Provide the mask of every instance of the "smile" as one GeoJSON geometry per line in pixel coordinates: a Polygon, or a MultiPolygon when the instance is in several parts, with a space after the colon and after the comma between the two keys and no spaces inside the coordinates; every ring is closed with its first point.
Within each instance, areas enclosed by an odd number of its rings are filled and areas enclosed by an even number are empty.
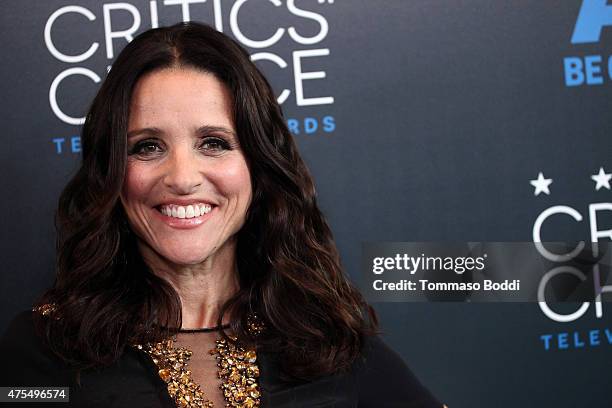
{"type": "Polygon", "coordinates": [[[205,223],[216,214],[217,205],[205,203],[195,203],[187,205],[164,204],[153,208],[153,212],[159,220],[171,228],[176,229],[189,229],[196,228],[205,223]]]}
{"type": "Polygon", "coordinates": [[[212,210],[212,205],[205,203],[197,203],[190,205],[184,206],[169,204],[171,205],[163,205],[157,208],[162,214],[172,218],[185,219],[199,217],[206,214],[210,213],[212,210]]]}

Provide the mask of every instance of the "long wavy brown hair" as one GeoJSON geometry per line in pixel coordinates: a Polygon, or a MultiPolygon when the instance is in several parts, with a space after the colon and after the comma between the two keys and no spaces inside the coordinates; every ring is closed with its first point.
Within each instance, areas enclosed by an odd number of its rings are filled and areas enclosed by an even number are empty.
{"type": "Polygon", "coordinates": [[[208,26],[197,23],[181,23],[170,27],[154,29],[144,32],[127,45],[118,57],[90,107],[82,132],[82,162],[78,171],[61,193],[56,217],[57,239],[56,283],[40,299],[39,304],[55,303],[57,318],[45,318],[35,313],[35,324],[43,339],[60,358],[81,368],[109,365],[116,361],[128,345],[165,339],[173,329],[181,328],[181,303],[177,294],[168,282],[152,273],[139,254],[135,235],[130,231],[119,197],[126,171],[127,151],[126,136],[131,95],[135,84],[146,73],[170,67],[189,67],[214,75],[228,87],[233,97],[233,115],[239,140],[251,171],[253,199],[237,241],[237,258],[240,289],[222,308],[218,322],[227,311],[233,316],[231,330],[243,342],[256,342],[258,348],[280,353],[283,373],[294,378],[309,379],[347,369],[360,353],[364,337],[377,331],[376,315],[344,273],[330,229],[317,204],[313,180],[300,156],[269,84],[239,44],[208,26]],[[256,339],[248,329],[247,316],[257,314],[267,327],[256,339]]]}

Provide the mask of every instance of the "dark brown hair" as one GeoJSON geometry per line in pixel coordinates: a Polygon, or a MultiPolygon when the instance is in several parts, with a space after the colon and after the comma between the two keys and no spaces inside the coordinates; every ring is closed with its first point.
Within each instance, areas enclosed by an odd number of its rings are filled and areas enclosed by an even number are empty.
{"type": "Polygon", "coordinates": [[[169,328],[181,327],[181,301],[169,283],[153,274],[138,253],[135,235],[130,231],[119,197],[125,175],[127,155],[126,138],[131,93],[139,78],[152,71],[173,67],[187,67],[213,74],[227,86],[233,98],[233,116],[240,144],[248,163],[252,178],[253,198],[244,226],[238,234],[237,255],[240,289],[223,307],[218,322],[228,310],[234,318],[231,329],[244,342],[256,341],[259,349],[279,351],[284,373],[293,377],[307,379],[347,369],[359,354],[365,336],[375,332],[377,323],[374,312],[344,274],[330,229],[317,205],[313,181],[298,152],[270,86],[239,44],[208,26],[196,23],[182,23],[169,27],[149,30],[136,37],[118,56],[92,104],[82,131],[82,163],[78,171],[62,192],[56,217],[57,239],[57,276],[54,285],[38,303],[56,303],[58,318],[36,318],[37,329],[54,352],[66,361],[82,367],[103,366],[115,362],[129,344],[161,340],[169,334],[169,328]],[[247,329],[247,315],[256,312],[267,329],[255,339],[247,329]]]}

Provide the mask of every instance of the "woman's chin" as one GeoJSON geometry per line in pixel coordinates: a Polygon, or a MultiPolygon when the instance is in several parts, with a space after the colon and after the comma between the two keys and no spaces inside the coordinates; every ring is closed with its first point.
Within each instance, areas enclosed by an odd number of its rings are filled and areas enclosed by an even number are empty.
{"type": "Polygon", "coordinates": [[[210,255],[211,251],[207,250],[203,250],[200,246],[200,248],[178,248],[174,250],[166,250],[158,252],[158,254],[161,258],[166,260],[174,264],[179,265],[196,265],[201,263],[205,261],[210,255]]]}
{"type": "Polygon", "coordinates": [[[208,257],[204,255],[200,254],[181,254],[166,258],[174,264],[179,265],[197,265],[203,263],[208,257]]]}

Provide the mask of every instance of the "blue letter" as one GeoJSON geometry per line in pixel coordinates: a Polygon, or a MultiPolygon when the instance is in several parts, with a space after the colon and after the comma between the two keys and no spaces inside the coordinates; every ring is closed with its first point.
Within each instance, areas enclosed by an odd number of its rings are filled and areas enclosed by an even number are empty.
{"type": "Polygon", "coordinates": [[[576,348],[579,348],[584,347],[585,343],[580,340],[579,336],[579,332],[574,332],[574,344],[576,348]]]}
{"type": "Polygon", "coordinates": [[[313,118],[308,117],[304,119],[304,129],[307,134],[311,134],[315,132],[318,128],[318,124],[317,120],[313,118]]]}
{"type": "Polygon", "coordinates": [[[336,127],[335,122],[335,120],[333,116],[325,116],[323,119],[323,125],[324,123],[323,129],[324,131],[329,133],[334,131],[336,127]]]}
{"type": "Polygon", "coordinates": [[[56,152],[57,154],[61,154],[62,152],[62,146],[64,142],[64,138],[55,138],[51,140],[55,143],[56,147],[56,152]]]}
{"type": "Polygon", "coordinates": [[[545,350],[549,350],[550,346],[550,341],[552,337],[552,335],[548,334],[544,334],[546,335],[541,335],[540,338],[544,343],[544,346],[545,350]]]}
{"type": "Polygon", "coordinates": [[[287,122],[288,127],[291,133],[292,133],[295,135],[299,134],[299,122],[295,119],[288,119],[287,122]]]}
{"type": "Polygon", "coordinates": [[[583,0],[582,4],[574,30],[571,41],[572,44],[591,43],[599,41],[602,28],[608,25],[612,25],[612,6],[607,5],[607,0],[583,0]]]}
{"type": "Polygon", "coordinates": [[[600,344],[599,335],[599,331],[597,330],[591,330],[589,333],[590,344],[593,346],[601,345],[600,344]]]}
{"type": "Polygon", "coordinates": [[[81,151],[80,138],[79,136],[75,136],[71,138],[71,143],[72,151],[73,153],[77,153],[81,151]]]}
{"type": "Polygon", "coordinates": [[[568,334],[569,333],[559,333],[558,336],[558,345],[559,349],[566,349],[569,347],[567,342],[568,334]]]}
{"type": "Polygon", "coordinates": [[[583,64],[581,59],[577,57],[564,57],[565,80],[566,86],[576,86],[580,85],[584,83],[584,75],[582,71],[583,64]]]}
{"type": "Polygon", "coordinates": [[[603,84],[603,79],[600,75],[594,76],[601,73],[601,68],[599,65],[595,65],[595,63],[601,63],[602,59],[600,55],[592,55],[584,57],[585,61],[586,82],[589,84],[603,84]]]}

